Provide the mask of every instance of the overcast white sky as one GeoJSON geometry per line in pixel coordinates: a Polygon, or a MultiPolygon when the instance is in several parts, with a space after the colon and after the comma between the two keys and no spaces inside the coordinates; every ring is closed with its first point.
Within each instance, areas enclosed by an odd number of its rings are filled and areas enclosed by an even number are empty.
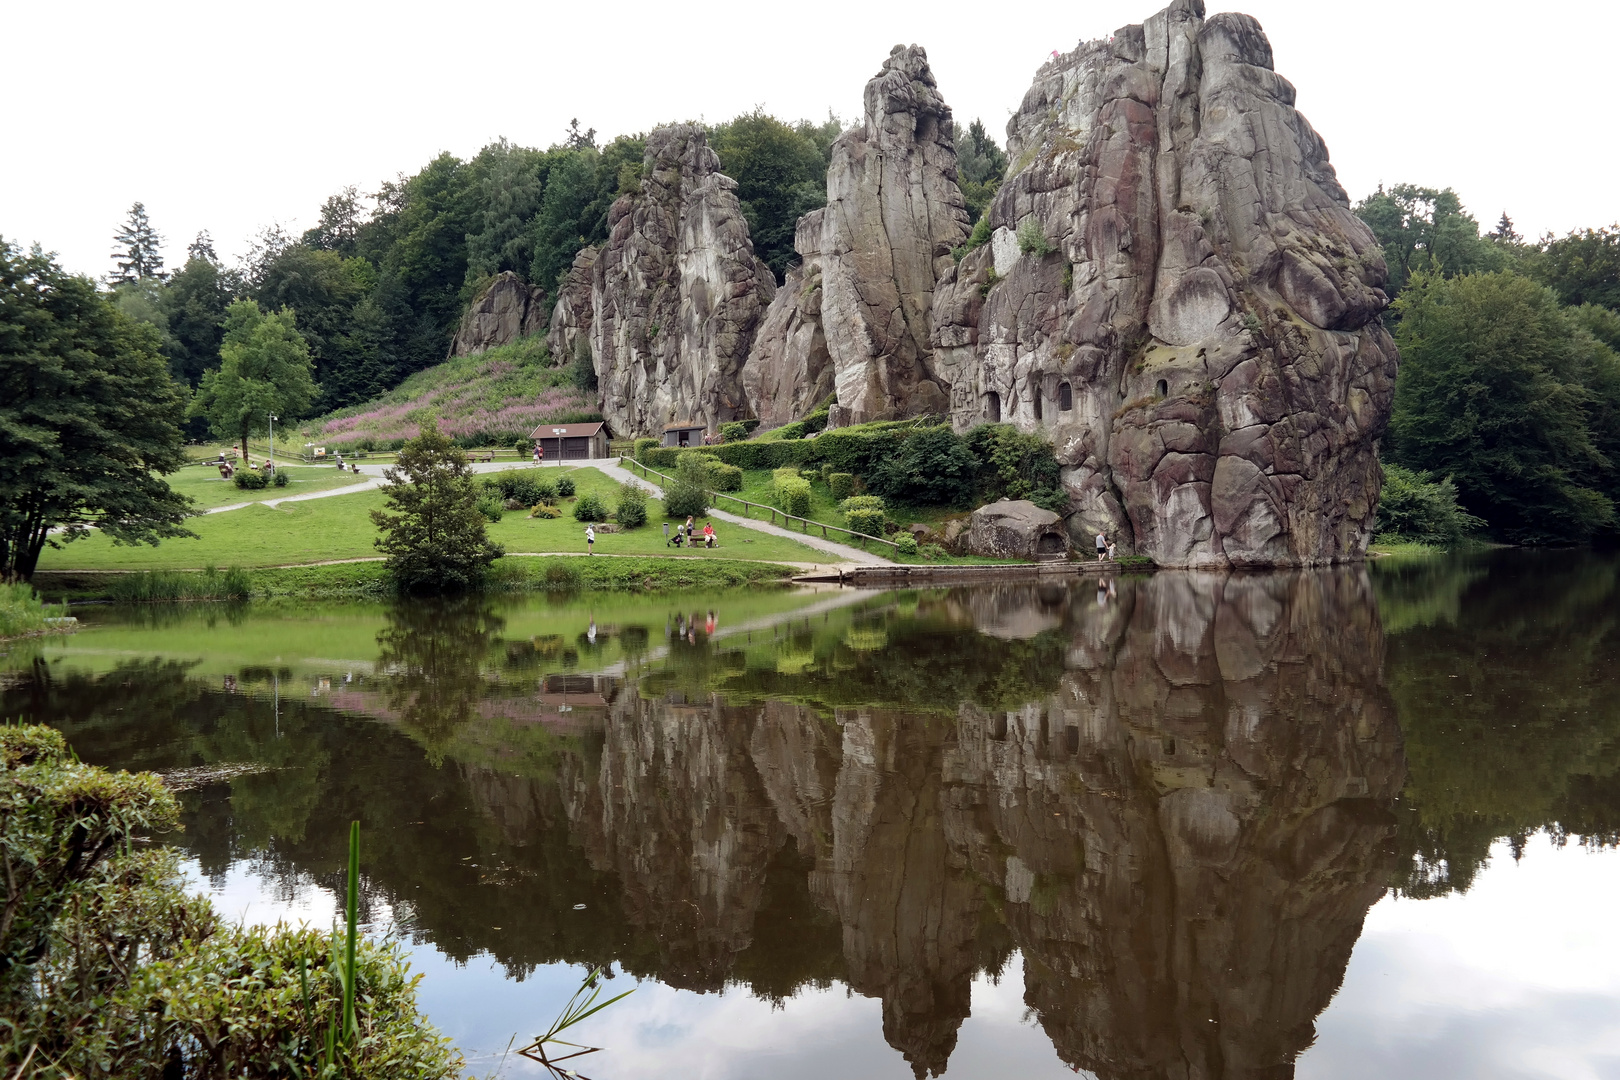
{"type": "MultiPolygon", "coordinates": [[[[249,236],[271,221],[307,228],[325,197],[349,183],[371,191],[382,178],[416,171],[441,149],[466,157],[497,136],[540,147],[559,141],[571,116],[609,136],[679,119],[723,120],[758,104],[784,119],[857,116],[863,86],[896,42],[922,43],[959,122],[981,117],[999,137],[1044,57],[1152,14],[1159,0],[1088,0],[907,4],[844,0],[794,4],[675,0],[477,5],[289,0],[277,4],[0,1],[0,67],[10,88],[0,122],[0,237],[57,251],[68,269],[100,276],[110,268],[111,235],[134,200],[144,201],[174,265],[197,230],[207,228],[227,260],[244,253],[249,236]]],[[[1507,210],[1525,235],[1608,224],[1620,217],[1614,83],[1620,11],[1617,0],[1360,0],[1240,0],[1233,5],[1258,17],[1274,45],[1278,71],[1298,86],[1300,108],[1325,138],[1345,188],[1357,199],[1383,181],[1454,187],[1483,224],[1507,210]]]]}

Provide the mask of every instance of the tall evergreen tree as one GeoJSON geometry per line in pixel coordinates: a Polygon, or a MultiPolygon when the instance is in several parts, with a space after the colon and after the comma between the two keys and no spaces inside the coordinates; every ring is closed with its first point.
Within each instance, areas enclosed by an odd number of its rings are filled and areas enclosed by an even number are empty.
{"type": "Polygon", "coordinates": [[[396,466],[385,471],[387,511],[371,511],[371,518],[382,533],[375,545],[388,556],[388,570],[403,589],[442,592],[477,587],[489,566],[504,550],[487,538],[486,520],[478,508],[479,491],[464,453],[439,432],[435,422],[429,418],[418,437],[407,442],[399,453],[396,466]]]}
{"type": "Polygon", "coordinates": [[[125,222],[112,238],[119,248],[111,254],[117,268],[108,278],[109,284],[116,284],[148,278],[163,279],[163,259],[160,251],[162,237],[151,224],[143,203],[137,200],[132,205],[125,222]]]}
{"type": "Polygon", "coordinates": [[[205,229],[199,232],[187,249],[187,260],[202,260],[213,264],[217,266],[220,261],[213,245],[209,231],[205,229]]]}

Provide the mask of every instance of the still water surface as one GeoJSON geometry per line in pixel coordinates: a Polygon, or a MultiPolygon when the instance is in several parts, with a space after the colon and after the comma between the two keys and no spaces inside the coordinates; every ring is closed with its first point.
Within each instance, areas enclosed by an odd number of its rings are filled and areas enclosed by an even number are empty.
{"type": "Polygon", "coordinates": [[[411,942],[427,1011],[484,1073],[525,1074],[501,1054],[512,1035],[543,1027],[592,964],[638,992],[588,1025],[596,1077],[982,1077],[1595,1077],[1620,1075],[1620,559],[1585,553],[1506,553],[1309,573],[1182,575],[1063,587],[505,599],[444,603],[85,608],[83,633],[19,646],[0,657],[0,715],[56,723],[86,761],[145,770],[256,762],[270,769],[188,792],[179,846],[229,915],[331,920],[349,820],[362,821],[365,918],[411,942]]]}

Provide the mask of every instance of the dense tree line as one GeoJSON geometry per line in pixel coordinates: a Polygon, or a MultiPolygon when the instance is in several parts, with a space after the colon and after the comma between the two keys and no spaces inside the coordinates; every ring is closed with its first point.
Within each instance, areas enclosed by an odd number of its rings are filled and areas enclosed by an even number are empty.
{"type": "Polygon", "coordinates": [[[1493,230],[1483,233],[1455,192],[1402,184],[1375,192],[1355,208],[1378,238],[1390,269],[1391,321],[1402,360],[1384,460],[1407,469],[1394,485],[1403,500],[1442,502],[1440,486],[1454,484],[1456,501],[1495,538],[1518,543],[1578,542],[1620,536],[1620,226],[1583,230],[1526,244],[1505,212],[1493,230]]]}
{"type": "MultiPolygon", "coordinates": [[[[441,361],[465,306],[495,274],[510,271],[553,294],[581,247],[606,240],[608,210],[619,195],[639,189],[645,136],[628,134],[599,146],[596,132],[574,122],[559,142],[544,151],[497,139],[467,161],[442,153],[413,175],[385,182],[369,197],[350,186],[325,200],[315,226],[295,237],[276,225],[261,232],[241,267],[224,266],[205,231],[190,245],[179,269],[165,271],[161,235],[139,202],[115,236],[114,270],[106,279],[123,314],[156,328],[175,379],[195,387],[220,360],[228,308],[236,300],[253,300],[265,314],[289,311],[307,347],[319,393],[311,407],[327,410],[368,400],[417,371],[441,361]]],[[[737,192],[758,253],[780,280],[798,257],[792,246],[798,218],[825,204],[827,163],[842,126],[838,118],[789,124],[758,109],[709,128],[723,171],[738,182],[737,192]]],[[[957,133],[964,191],[975,216],[986,206],[1007,165],[1004,154],[978,121],[957,133]]]]}

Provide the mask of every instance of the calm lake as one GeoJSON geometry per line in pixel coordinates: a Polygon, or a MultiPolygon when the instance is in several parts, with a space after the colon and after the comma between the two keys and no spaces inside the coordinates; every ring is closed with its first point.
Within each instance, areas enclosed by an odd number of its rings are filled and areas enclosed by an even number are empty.
{"type": "Polygon", "coordinates": [[[1171,1077],[1616,1077],[1620,1065],[1620,559],[1605,554],[1498,552],[1316,572],[1228,575],[1180,573],[1052,587],[501,598],[449,603],[200,605],[76,610],[87,629],[0,653],[0,717],[51,722],[86,761],[127,769],[265,766],[188,792],[177,846],[229,916],[332,920],[351,819],[361,821],[364,913],[371,931],[410,942],[426,1011],[464,1049],[477,1075],[534,1075],[506,1046],[545,1027],[592,965],[635,994],[584,1025],[596,1080],[650,1077],[1171,1077]]]}

